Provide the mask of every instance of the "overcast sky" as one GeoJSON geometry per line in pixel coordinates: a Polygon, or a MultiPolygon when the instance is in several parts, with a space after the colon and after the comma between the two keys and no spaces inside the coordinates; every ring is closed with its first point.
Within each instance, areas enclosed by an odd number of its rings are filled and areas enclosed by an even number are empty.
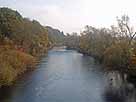
{"type": "Polygon", "coordinates": [[[91,25],[97,27],[108,27],[113,24],[116,23],[116,16],[120,16],[124,14],[130,15],[129,16],[130,18],[133,23],[133,25],[136,25],[136,0],[0,0],[0,6],[2,7],[4,6],[9,7],[18,11],[25,17],[26,17],[40,21],[40,23],[44,25],[48,25],[59,29],[64,31],[65,33],[78,32],[86,25],[91,25]]]}

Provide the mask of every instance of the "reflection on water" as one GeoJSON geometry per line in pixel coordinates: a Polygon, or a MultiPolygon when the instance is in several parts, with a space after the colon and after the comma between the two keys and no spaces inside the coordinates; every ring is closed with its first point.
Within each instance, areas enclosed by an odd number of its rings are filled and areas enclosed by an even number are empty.
{"type": "Polygon", "coordinates": [[[136,102],[136,91],[135,86],[131,83],[127,81],[127,76],[126,74],[122,74],[116,71],[111,71],[113,72],[108,72],[106,75],[106,84],[107,84],[105,88],[104,94],[104,98],[106,102],[136,102]]]}
{"type": "Polygon", "coordinates": [[[101,66],[95,63],[94,59],[93,58],[88,56],[84,56],[81,54],[75,51],[55,48],[56,49],[54,49],[48,53],[48,56],[42,59],[40,64],[36,67],[39,67],[33,71],[28,73],[22,77],[15,84],[9,88],[2,88],[0,91],[0,102],[136,102],[136,92],[135,88],[133,84],[127,81],[127,75],[121,74],[118,72],[103,72],[101,66]]]}

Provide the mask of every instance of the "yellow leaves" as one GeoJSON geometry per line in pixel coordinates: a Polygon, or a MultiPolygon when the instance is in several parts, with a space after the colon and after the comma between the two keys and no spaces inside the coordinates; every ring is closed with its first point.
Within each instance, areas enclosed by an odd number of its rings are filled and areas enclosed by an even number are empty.
{"type": "Polygon", "coordinates": [[[122,42],[119,43],[115,44],[114,44],[110,47],[106,49],[106,51],[104,53],[104,64],[111,67],[118,68],[126,68],[127,69],[130,65],[129,61],[130,63],[131,53],[130,47],[126,44],[122,42]]]}
{"type": "Polygon", "coordinates": [[[4,85],[8,85],[12,84],[12,81],[14,81],[18,75],[24,72],[29,66],[33,66],[34,65],[36,60],[35,59],[35,58],[30,55],[27,54],[13,49],[6,49],[3,47],[4,48],[0,48],[0,84],[4,85]]]}
{"type": "Polygon", "coordinates": [[[0,84],[3,85],[10,85],[13,80],[15,80],[16,76],[17,76],[17,72],[11,67],[13,66],[8,63],[4,62],[2,63],[0,63],[1,64],[0,67],[1,67],[0,70],[0,84]]]}
{"type": "Polygon", "coordinates": [[[12,83],[12,81],[14,81],[18,75],[24,72],[29,67],[33,67],[35,63],[36,59],[32,56],[30,55],[38,56],[42,53],[44,53],[47,51],[48,43],[48,36],[44,26],[43,26],[37,21],[32,21],[28,19],[23,18],[18,12],[8,8],[0,8],[0,50],[0,85],[8,85],[12,83]]]}

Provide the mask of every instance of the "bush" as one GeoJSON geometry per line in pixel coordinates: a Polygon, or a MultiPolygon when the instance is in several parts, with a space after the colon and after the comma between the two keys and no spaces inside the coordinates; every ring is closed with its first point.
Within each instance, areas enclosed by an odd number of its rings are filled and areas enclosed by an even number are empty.
{"type": "Polygon", "coordinates": [[[115,69],[120,68],[118,69],[128,68],[131,54],[130,50],[128,45],[124,43],[119,43],[115,44],[108,48],[107,49],[104,53],[104,56],[103,63],[108,66],[113,68],[117,68],[115,69]]]}
{"type": "Polygon", "coordinates": [[[22,52],[12,49],[8,49],[8,48],[4,46],[3,49],[1,46],[0,51],[0,85],[8,85],[12,84],[12,82],[16,79],[18,75],[22,73],[29,67],[34,65],[35,59],[31,56],[22,52]]]}

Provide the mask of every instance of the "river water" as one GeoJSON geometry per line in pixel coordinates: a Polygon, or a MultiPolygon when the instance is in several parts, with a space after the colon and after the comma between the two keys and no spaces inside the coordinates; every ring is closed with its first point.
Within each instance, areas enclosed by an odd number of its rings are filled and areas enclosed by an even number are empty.
{"type": "Polygon", "coordinates": [[[117,72],[104,72],[102,69],[101,65],[97,64],[92,57],[82,55],[82,54],[72,50],[58,49],[54,49],[50,51],[49,51],[48,55],[42,58],[41,62],[38,64],[36,69],[35,70],[28,73],[22,77],[18,80],[16,82],[14,85],[8,88],[4,88],[0,90],[0,102],[136,102],[136,94],[135,85],[131,83],[126,80],[127,76],[122,79],[121,75],[117,72]]]}

